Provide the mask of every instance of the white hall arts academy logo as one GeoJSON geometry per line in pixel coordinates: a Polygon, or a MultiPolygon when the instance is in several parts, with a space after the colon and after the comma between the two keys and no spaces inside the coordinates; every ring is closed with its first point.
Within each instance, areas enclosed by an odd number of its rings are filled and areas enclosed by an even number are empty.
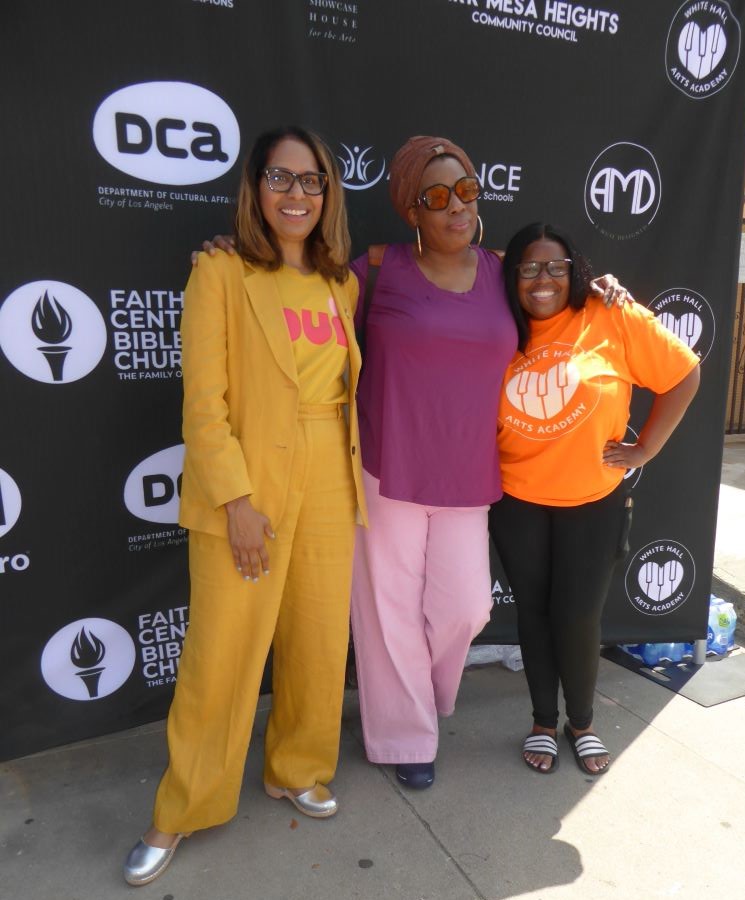
{"type": "Polygon", "coordinates": [[[647,616],[660,616],[668,614],[682,605],[688,598],[694,585],[696,572],[693,556],[683,544],[674,540],[660,539],[646,545],[633,556],[625,574],[625,588],[628,600],[637,611],[647,616]]]}
{"type": "Polygon", "coordinates": [[[515,367],[514,373],[505,386],[505,391],[510,407],[501,420],[502,425],[531,440],[543,441],[552,440],[577,428],[595,408],[600,396],[600,387],[591,380],[582,381],[580,371],[582,355],[574,346],[557,342],[537,348],[524,360],[515,367]]]}
{"type": "Polygon", "coordinates": [[[672,84],[688,97],[698,100],[707,98],[721,91],[728,83],[734,74],[740,55],[741,27],[727,0],[690,0],[680,7],[674,17],[667,36],[665,64],[668,78],[672,84]]]}
{"type": "Polygon", "coordinates": [[[67,283],[51,280],[40,280],[22,285],[7,297],[0,308],[0,347],[11,364],[26,376],[40,382],[57,385],[76,381],[86,376],[97,366],[105,351],[107,340],[106,327],[103,317],[95,303],[79,289],[67,283]]]}

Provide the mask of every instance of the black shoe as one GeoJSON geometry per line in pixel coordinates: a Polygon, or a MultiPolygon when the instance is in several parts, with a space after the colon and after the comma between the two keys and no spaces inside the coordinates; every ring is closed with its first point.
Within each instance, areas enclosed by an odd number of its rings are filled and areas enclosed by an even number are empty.
{"type": "Polygon", "coordinates": [[[425,789],[431,786],[434,782],[435,774],[434,762],[422,763],[400,764],[396,765],[395,770],[397,779],[406,786],[412,789],[425,789]]]}

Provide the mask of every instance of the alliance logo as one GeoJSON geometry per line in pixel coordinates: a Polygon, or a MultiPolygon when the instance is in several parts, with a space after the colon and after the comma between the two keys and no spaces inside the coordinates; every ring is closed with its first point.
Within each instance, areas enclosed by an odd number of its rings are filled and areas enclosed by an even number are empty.
{"type": "Polygon", "coordinates": [[[648,544],[635,554],[625,574],[625,586],[627,597],[634,608],[644,615],[657,616],[666,615],[683,604],[690,594],[695,582],[695,564],[692,556],[686,547],[678,542],[662,539],[648,544]]]}
{"type": "Polygon", "coordinates": [[[160,523],[178,523],[179,503],[185,446],[181,444],[159,451],[140,462],[132,471],[126,481],[124,489],[124,501],[129,513],[146,521],[160,523]]]}
{"type": "Polygon", "coordinates": [[[728,2],[715,0],[690,0],[679,8],[669,29],[666,46],[666,70],[668,78],[675,87],[692,99],[704,99],[722,90],[731,79],[739,60],[741,37],[740,23],[732,13],[728,2]]]}
{"type": "Polygon", "coordinates": [[[673,333],[698,355],[701,362],[705,360],[712,347],[716,330],[715,317],[710,305],[702,295],[688,288],[673,288],[659,294],[649,303],[648,307],[664,327],[673,333]]]}
{"type": "Polygon", "coordinates": [[[0,468],[0,538],[8,533],[16,523],[20,515],[22,504],[20,491],[15,481],[6,471],[0,468]]]}
{"type": "Polygon", "coordinates": [[[41,671],[46,684],[60,696],[77,701],[90,701],[102,698],[115,692],[127,681],[134,667],[136,655],[134,642],[126,630],[110,620],[99,618],[86,618],[71,623],[63,627],[47,643],[41,655],[41,671]]]}
{"type": "Polygon", "coordinates": [[[100,155],[110,164],[124,173],[149,182],[171,185],[191,185],[215,180],[230,170],[237,159],[240,147],[240,129],[232,110],[219,96],[200,86],[184,82],[150,82],[127,86],[116,91],[103,100],[96,112],[93,124],[93,140],[100,155]]]}
{"type": "Polygon", "coordinates": [[[20,372],[37,381],[55,384],[69,383],[85,377],[96,367],[106,348],[107,335],[104,319],[94,302],[74,286],[59,281],[45,280],[25,284],[11,293],[0,308],[0,346],[8,359],[20,372]]]}
{"type": "Polygon", "coordinates": [[[652,223],[659,209],[662,188],[659,168],[653,154],[643,146],[629,142],[618,142],[606,148],[596,157],[589,170],[585,186],[585,207],[588,218],[605,236],[621,240],[638,236],[652,223]]]}
{"type": "Polygon", "coordinates": [[[341,142],[345,154],[337,156],[342,168],[342,182],[344,187],[349,190],[365,190],[374,186],[382,179],[385,172],[385,159],[383,158],[379,166],[377,160],[369,154],[374,150],[372,146],[362,148],[357,145],[350,147],[341,142]]]}

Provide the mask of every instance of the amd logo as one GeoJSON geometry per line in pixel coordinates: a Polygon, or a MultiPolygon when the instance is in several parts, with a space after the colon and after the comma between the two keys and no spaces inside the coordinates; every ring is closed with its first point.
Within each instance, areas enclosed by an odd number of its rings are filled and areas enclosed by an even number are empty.
{"type": "Polygon", "coordinates": [[[235,163],[240,149],[240,130],[232,110],[220,97],[203,87],[185,82],[150,82],[127,86],[116,91],[103,100],[95,114],[93,125],[93,137],[96,148],[104,159],[122,172],[149,182],[172,185],[198,184],[213,180],[225,174],[235,163]]]}
{"type": "Polygon", "coordinates": [[[660,206],[662,191],[662,181],[659,168],[654,155],[647,148],[632,142],[619,142],[605,148],[595,159],[589,169],[585,185],[585,207],[588,218],[605,236],[620,240],[636,237],[645,231],[655,218],[660,206]]]}

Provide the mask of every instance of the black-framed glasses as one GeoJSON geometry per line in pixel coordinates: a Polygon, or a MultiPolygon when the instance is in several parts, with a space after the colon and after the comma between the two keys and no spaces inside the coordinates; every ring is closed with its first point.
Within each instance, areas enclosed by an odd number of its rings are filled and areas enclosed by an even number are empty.
{"type": "Polygon", "coordinates": [[[570,274],[572,259],[557,259],[544,262],[540,261],[532,261],[522,262],[517,265],[517,272],[520,278],[525,279],[533,279],[537,277],[544,268],[549,276],[558,278],[566,276],[570,274]]]}
{"type": "Polygon", "coordinates": [[[319,172],[312,172],[296,173],[280,167],[272,167],[263,169],[270,191],[286,193],[290,191],[297,180],[302,190],[306,195],[316,196],[323,193],[328,183],[328,174],[319,172]]]}
{"type": "Polygon", "coordinates": [[[432,211],[445,210],[448,206],[453,192],[464,203],[470,203],[478,199],[481,194],[481,186],[476,176],[463,176],[456,181],[452,187],[439,183],[427,187],[417,199],[416,206],[423,205],[432,211]]]}

